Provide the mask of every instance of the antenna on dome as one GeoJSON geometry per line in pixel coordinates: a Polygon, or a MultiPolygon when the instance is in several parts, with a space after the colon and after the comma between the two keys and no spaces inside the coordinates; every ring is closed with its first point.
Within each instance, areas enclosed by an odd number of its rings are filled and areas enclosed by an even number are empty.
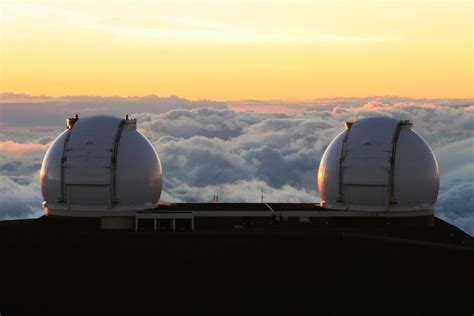
{"type": "Polygon", "coordinates": [[[262,186],[261,191],[261,203],[264,203],[264,190],[262,186]]]}
{"type": "Polygon", "coordinates": [[[66,125],[67,129],[71,129],[72,127],[79,118],[78,114],[76,113],[74,117],[70,117],[66,119],[66,125]]]}

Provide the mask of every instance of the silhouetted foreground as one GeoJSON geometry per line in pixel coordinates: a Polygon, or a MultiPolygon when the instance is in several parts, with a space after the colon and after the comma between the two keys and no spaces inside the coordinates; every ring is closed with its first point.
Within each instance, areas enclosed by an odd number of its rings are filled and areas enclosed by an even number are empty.
{"type": "Polygon", "coordinates": [[[228,232],[184,232],[170,233],[101,231],[97,220],[44,218],[38,219],[0,222],[1,286],[0,315],[97,314],[107,315],[120,312],[132,315],[159,314],[171,310],[175,313],[198,314],[205,312],[216,312],[222,315],[279,312],[293,314],[304,310],[313,314],[321,310],[339,311],[343,314],[368,313],[380,315],[393,314],[430,314],[471,315],[474,308],[474,240],[454,227],[436,218],[434,227],[382,230],[368,227],[356,229],[329,227],[310,232],[287,231],[257,232],[242,231],[228,232]]]}

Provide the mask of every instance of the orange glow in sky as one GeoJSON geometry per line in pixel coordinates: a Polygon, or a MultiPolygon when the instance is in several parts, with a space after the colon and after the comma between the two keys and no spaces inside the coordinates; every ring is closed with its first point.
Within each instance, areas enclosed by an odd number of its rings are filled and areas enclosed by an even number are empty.
{"type": "Polygon", "coordinates": [[[3,1],[0,10],[0,90],[38,95],[143,95],[147,94],[174,95],[192,99],[207,98],[220,100],[297,98],[302,99],[315,98],[378,95],[397,95],[432,98],[473,98],[473,2],[412,0],[319,1],[285,0],[271,2],[210,0],[206,1],[65,1],[3,1]]]}

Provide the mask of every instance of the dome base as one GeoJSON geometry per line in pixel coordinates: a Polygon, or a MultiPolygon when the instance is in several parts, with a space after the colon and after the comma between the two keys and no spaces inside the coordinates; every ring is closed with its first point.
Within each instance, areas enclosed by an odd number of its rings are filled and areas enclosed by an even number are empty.
{"type": "Polygon", "coordinates": [[[135,223],[135,219],[134,217],[116,216],[109,216],[107,217],[102,217],[101,220],[101,228],[105,230],[130,230],[134,229],[135,223]]]}
{"type": "Polygon", "coordinates": [[[376,212],[379,213],[397,213],[412,214],[410,213],[416,214],[416,212],[429,212],[434,213],[434,207],[428,204],[408,205],[399,205],[395,204],[385,205],[358,205],[334,202],[321,201],[320,204],[323,208],[334,210],[354,211],[372,213],[376,212]]]}
{"type": "Polygon", "coordinates": [[[109,209],[86,208],[76,209],[72,209],[56,207],[48,207],[47,210],[45,208],[45,214],[56,216],[69,217],[126,217],[134,217],[137,210],[142,210],[155,209],[157,205],[151,205],[149,206],[136,206],[132,208],[120,208],[120,207],[109,209]]]}

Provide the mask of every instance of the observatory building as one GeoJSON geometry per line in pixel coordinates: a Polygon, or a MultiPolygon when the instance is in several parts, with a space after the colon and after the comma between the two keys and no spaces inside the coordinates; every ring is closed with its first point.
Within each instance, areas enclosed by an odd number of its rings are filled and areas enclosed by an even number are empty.
{"type": "Polygon", "coordinates": [[[162,167],[158,155],[149,141],[136,128],[136,120],[127,118],[123,119],[111,116],[93,116],[80,118],[76,117],[67,119],[67,129],[56,138],[45,155],[41,170],[41,186],[46,214],[60,216],[87,217],[102,217],[102,227],[132,227],[136,210],[156,209],[160,197],[162,186],[162,167]]]}
{"type": "Polygon", "coordinates": [[[434,219],[434,208],[439,186],[439,175],[437,163],[432,151],[426,143],[412,128],[412,122],[384,117],[374,117],[362,119],[352,123],[346,121],[346,129],[336,136],[324,153],[318,170],[318,183],[321,203],[265,203],[262,195],[262,203],[218,203],[216,198],[212,203],[159,203],[162,186],[162,167],[157,154],[150,143],[136,128],[136,120],[109,116],[79,117],[67,119],[67,128],[52,144],[45,156],[41,171],[41,184],[46,214],[56,216],[101,218],[101,227],[107,229],[128,229],[157,231],[196,230],[230,230],[277,229],[318,230],[324,227],[360,226],[361,223],[375,225],[414,225],[432,226],[434,219]]]}
{"type": "Polygon", "coordinates": [[[329,209],[380,213],[384,212],[384,216],[433,216],[434,205],[437,197],[439,186],[439,177],[438,164],[432,151],[428,145],[412,128],[412,122],[406,120],[402,121],[386,117],[372,117],[346,123],[346,130],[342,132],[330,143],[321,160],[318,173],[318,184],[322,207],[329,209]]]}

